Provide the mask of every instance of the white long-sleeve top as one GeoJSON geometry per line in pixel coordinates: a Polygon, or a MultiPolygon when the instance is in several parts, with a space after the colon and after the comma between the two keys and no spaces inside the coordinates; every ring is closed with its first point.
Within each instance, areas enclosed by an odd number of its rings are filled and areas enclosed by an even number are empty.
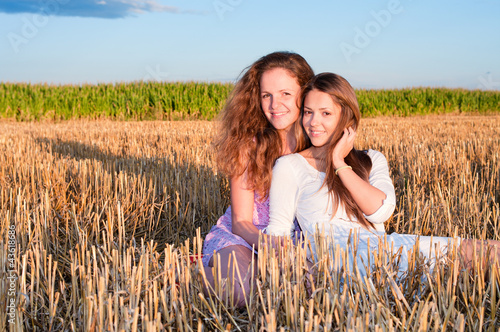
{"type": "MultiPolygon", "coordinates": [[[[344,235],[348,236],[351,229],[363,227],[356,220],[348,217],[343,206],[339,205],[334,217],[332,218],[332,205],[327,186],[322,187],[325,176],[325,172],[320,172],[310,165],[304,157],[299,154],[291,154],[278,159],[273,169],[272,180],[269,197],[270,201],[270,222],[264,233],[282,236],[290,235],[293,230],[294,218],[296,218],[303,232],[307,233],[312,244],[316,229],[324,230],[327,234],[333,230],[337,238],[344,235]]],[[[376,231],[381,233],[385,232],[384,223],[392,214],[395,208],[395,191],[389,172],[387,161],[383,154],[374,150],[368,150],[368,155],[372,161],[372,168],[369,175],[369,183],[386,194],[386,198],[380,208],[374,213],[365,217],[374,224],[376,231]]]]}
{"type": "Polygon", "coordinates": [[[367,257],[373,255],[373,250],[377,248],[381,238],[388,242],[388,247],[397,251],[401,248],[399,259],[399,272],[407,271],[408,265],[408,253],[412,251],[418,237],[420,251],[432,265],[435,259],[440,259],[445,256],[451,244],[459,245],[462,239],[456,238],[411,235],[393,233],[389,235],[385,234],[384,223],[391,215],[395,208],[395,193],[393,184],[390,178],[387,161],[383,154],[377,151],[369,150],[368,155],[372,161],[372,168],[369,175],[369,183],[386,194],[386,198],[380,208],[374,213],[365,217],[374,224],[376,230],[367,230],[354,220],[348,218],[344,208],[340,206],[332,219],[332,204],[326,187],[321,188],[326,174],[318,171],[308,163],[306,159],[297,153],[279,158],[273,170],[273,175],[269,198],[270,199],[269,224],[264,232],[268,234],[282,236],[290,235],[294,227],[294,218],[296,218],[303,232],[307,234],[306,240],[311,244],[312,252],[308,250],[309,259],[316,255],[315,231],[319,230],[333,239],[334,243],[349,253],[350,267],[356,259],[361,275],[366,275],[364,264],[371,260],[367,257]],[[358,243],[356,252],[349,248],[350,236],[353,230],[357,233],[358,243]]]}

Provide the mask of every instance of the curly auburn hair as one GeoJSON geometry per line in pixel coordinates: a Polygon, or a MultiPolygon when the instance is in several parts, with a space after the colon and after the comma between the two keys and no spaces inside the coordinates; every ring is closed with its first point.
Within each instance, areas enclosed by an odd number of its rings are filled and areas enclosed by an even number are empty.
{"type": "MultiPolygon", "coordinates": [[[[339,177],[335,175],[335,168],[333,164],[333,159],[327,157],[333,155],[333,151],[336,145],[342,137],[345,128],[352,127],[355,131],[358,128],[361,116],[355,92],[347,80],[337,74],[329,73],[322,73],[315,76],[303,89],[301,99],[301,113],[300,117],[301,123],[304,112],[304,102],[308,93],[313,90],[317,90],[329,94],[335,103],[341,106],[341,113],[339,121],[327,148],[325,155],[326,173],[323,185],[328,187],[328,191],[333,203],[333,216],[341,203],[345,208],[346,212],[349,217],[356,217],[359,223],[367,229],[374,228],[373,224],[366,219],[363,213],[354,200],[349,192],[345,187],[339,177]]],[[[372,167],[372,162],[366,151],[358,150],[353,148],[346,157],[345,161],[359,177],[367,181],[372,167]]],[[[311,142],[308,140],[308,146],[311,142]]]]}
{"type": "MultiPolygon", "coordinates": [[[[219,169],[229,177],[240,176],[246,171],[248,175],[247,182],[248,189],[257,191],[262,198],[267,197],[271,183],[272,169],[276,160],[282,153],[282,143],[279,133],[269,122],[261,109],[260,98],[260,81],[263,73],[271,69],[280,68],[287,70],[292,77],[296,78],[298,84],[302,87],[314,76],[313,70],[302,56],[291,52],[275,52],[262,57],[248,67],[241,78],[236,84],[223,109],[219,115],[219,129],[214,146],[216,150],[216,158],[219,169]]],[[[303,132],[296,130],[297,148],[302,148],[300,142],[304,142],[303,132]]]]}

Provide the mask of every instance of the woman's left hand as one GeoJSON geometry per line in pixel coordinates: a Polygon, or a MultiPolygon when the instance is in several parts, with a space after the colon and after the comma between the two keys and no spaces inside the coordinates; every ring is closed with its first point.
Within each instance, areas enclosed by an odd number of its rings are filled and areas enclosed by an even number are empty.
{"type": "Polygon", "coordinates": [[[333,151],[333,155],[332,155],[334,167],[337,168],[345,166],[344,158],[350,153],[354,146],[354,142],[356,137],[356,131],[351,127],[343,129],[345,130],[343,135],[335,147],[333,151]]]}

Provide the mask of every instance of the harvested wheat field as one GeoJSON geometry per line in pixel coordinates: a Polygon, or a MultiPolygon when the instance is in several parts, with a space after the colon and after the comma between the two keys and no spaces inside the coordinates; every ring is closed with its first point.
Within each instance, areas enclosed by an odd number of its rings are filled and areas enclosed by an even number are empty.
{"type": "MultiPolygon", "coordinates": [[[[448,260],[429,269],[418,255],[414,255],[408,272],[401,276],[394,271],[396,253],[380,253],[373,263],[377,272],[367,279],[351,271],[352,267],[333,268],[335,260],[327,246],[320,250],[313,280],[305,271],[305,248],[287,245],[278,253],[262,251],[258,259],[258,269],[253,296],[247,299],[247,309],[236,309],[223,295],[203,296],[203,275],[197,263],[189,264],[188,254],[200,252],[203,237],[229,205],[229,187],[224,175],[217,172],[210,144],[215,131],[215,122],[115,122],[103,120],[35,123],[0,122],[0,329],[39,331],[211,331],[216,330],[289,331],[358,330],[385,331],[500,331],[500,269],[493,267],[486,272],[479,263],[474,274],[459,269],[456,251],[451,251],[448,260]]],[[[419,117],[385,117],[362,120],[357,148],[372,148],[382,151],[388,159],[398,201],[396,211],[385,227],[390,232],[500,240],[500,116],[471,116],[450,115],[419,117]]]]}

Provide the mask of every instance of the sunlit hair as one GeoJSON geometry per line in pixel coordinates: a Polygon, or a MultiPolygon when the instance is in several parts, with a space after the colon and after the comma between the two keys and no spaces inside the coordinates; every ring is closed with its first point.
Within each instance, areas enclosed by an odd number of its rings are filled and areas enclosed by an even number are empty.
{"type": "MultiPolygon", "coordinates": [[[[298,84],[301,88],[312,78],[314,74],[311,68],[303,57],[295,53],[289,52],[275,52],[262,57],[246,69],[234,88],[219,116],[219,126],[215,144],[217,163],[220,170],[230,177],[242,175],[246,169],[248,176],[246,182],[249,189],[256,190],[262,198],[267,197],[271,182],[272,169],[276,160],[282,153],[282,142],[277,130],[268,121],[261,108],[260,99],[260,81],[263,73],[274,68],[281,68],[286,70],[292,77],[296,78],[298,84]]],[[[302,130],[295,130],[297,142],[305,142],[302,130]]],[[[298,144],[297,148],[303,147],[298,144]]],[[[299,97],[297,103],[301,102],[299,97]]]]}
{"type": "MultiPolygon", "coordinates": [[[[322,73],[315,76],[304,88],[302,94],[301,113],[300,120],[302,121],[304,110],[304,104],[305,98],[310,91],[317,90],[329,94],[335,103],[341,106],[341,113],[339,121],[331,139],[328,143],[325,156],[326,174],[323,185],[328,187],[329,194],[332,200],[334,216],[340,204],[344,206],[347,214],[350,218],[355,217],[361,225],[368,229],[374,228],[373,224],[364,217],[363,213],[354,200],[339,178],[335,173],[335,168],[333,164],[333,159],[328,157],[333,155],[333,150],[343,135],[345,128],[351,127],[357,131],[361,116],[355,92],[351,85],[342,77],[336,74],[330,73],[322,73]]],[[[346,164],[351,166],[353,171],[364,180],[368,181],[369,175],[372,165],[371,159],[366,153],[366,151],[357,150],[353,148],[345,159],[346,164]]]]}

